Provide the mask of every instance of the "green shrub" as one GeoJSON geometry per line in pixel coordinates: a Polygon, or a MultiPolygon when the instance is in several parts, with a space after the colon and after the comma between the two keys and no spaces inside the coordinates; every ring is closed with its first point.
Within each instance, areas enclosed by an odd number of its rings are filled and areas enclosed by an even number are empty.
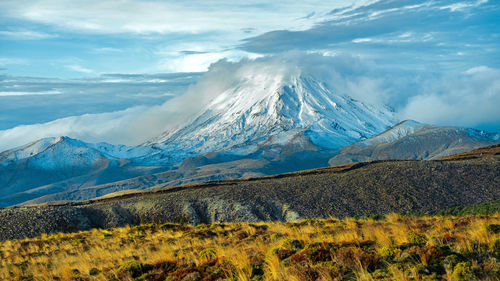
{"type": "Polygon", "coordinates": [[[494,243],[494,247],[496,251],[500,251],[500,238],[497,238],[494,243]]]}
{"type": "Polygon", "coordinates": [[[125,262],[118,268],[118,272],[123,273],[128,273],[133,277],[135,278],[140,276],[147,272],[148,270],[152,269],[152,266],[148,264],[144,264],[136,260],[129,260],[125,262]]]}
{"type": "Polygon", "coordinates": [[[424,275],[422,278],[422,280],[427,281],[437,281],[444,280],[437,275],[439,274],[433,273],[429,275],[424,275]]]}
{"type": "Polygon", "coordinates": [[[276,247],[277,248],[272,248],[270,251],[275,255],[281,260],[283,260],[295,254],[295,251],[294,251],[287,249],[276,247]]]}
{"type": "Polygon", "coordinates": [[[389,275],[386,269],[376,269],[372,274],[372,275],[375,279],[379,279],[388,278],[389,276],[389,275]]]}
{"type": "Polygon", "coordinates": [[[89,275],[92,276],[98,275],[100,272],[97,268],[93,267],[95,268],[91,268],[89,271],[89,275]]]}
{"type": "Polygon", "coordinates": [[[268,230],[269,226],[268,228],[268,225],[260,225],[250,224],[248,225],[254,228],[254,229],[259,230],[265,231],[268,230]]]}
{"type": "Polygon", "coordinates": [[[408,242],[411,244],[419,245],[423,245],[426,244],[427,240],[425,236],[421,234],[411,231],[408,235],[408,242]]]}
{"type": "Polygon", "coordinates": [[[445,269],[450,270],[454,268],[458,263],[460,260],[460,259],[457,255],[453,254],[447,256],[443,259],[442,264],[445,269]]]}
{"type": "Polygon", "coordinates": [[[141,281],[156,280],[154,279],[156,275],[157,274],[152,273],[145,273],[143,274],[139,277],[133,279],[133,281],[141,281]]]}
{"type": "Polygon", "coordinates": [[[500,212],[500,200],[490,202],[472,205],[468,206],[460,207],[455,207],[448,209],[439,211],[434,214],[437,215],[448,215],[456,216],[473,215],[477,215],[481,214],[486,215],[492,215],[496,213],[496,212],[500,212]]]}
{"type": "Polygon", "coordinates": [[[287,239],[283,242],[282,246],[283,248],[291,250],[295,252],[300,250],[304,248],[304,242],[303,240],[291,239],[287,239]]]}
{"type": "Polygon", "coordinates": [[[461,262],[456,265],[453,271],[452,276],[452,280],[455,281],[470,280],[474,280],[475,278],[470,265],[468,262],[461,262]]]}
{"type": "Polygon", "coordinates": [[[401,249],[399,249],[398,247],[386,246],[385,246],[378,249],[378,253],[382,258],[387,259],[392,259],[399,255],[401,253],[401,249]]]}

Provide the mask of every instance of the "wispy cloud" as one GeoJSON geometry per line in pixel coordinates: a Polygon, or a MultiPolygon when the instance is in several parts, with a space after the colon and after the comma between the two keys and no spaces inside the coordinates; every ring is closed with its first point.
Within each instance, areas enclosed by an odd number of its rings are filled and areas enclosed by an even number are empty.
{"type": "Polygon", "coordinates": [[[244,39],[239,48],[248,52],[272,54],[292,50],[329,50],[339,52],[345,52],[374,59],[379,63],[406,65],[410,67],[425,67],[429,64],[460,68],[470,67],[472,63],[494,63],[500,67],[500,61],[489,59],[500,51],[499,38],[495,28],[495,19],[499,16],[500,6],[484,1],[464,1],[450,7],[449,2],[433,1],[375,1],[359,6],[333,10],[320,22],[306,30],[276,30],[244,39]],[[469,44],[482,46],[482,53],[475,49],[471,54],[469,44]]]}
{"type": "Polygon", "coordinates": [[[400,109],[402,118],[414,119],[432,124],[470,126],[483,126],[496,129],[500,131],[500,113],[498,109],[500,102],[500,69],[495,69],[483,66],[480,66],[469,69],[463,74],[458,73],[454,75],[446,74],[436,79],[431,79],[422,81],[420,92],[416,95],[409,98],[408,103],[400,109]]]}
{"type": "Polygon", "coordinates": [[[79,65],[74,64],[72,65],[67,65],[66,67],[71,70],[77,72],[88,74],[93,73],[94,71],[90,69],[83,67],[79,65]]]}
{"type": "Polygon", "coordinates": [[[125,142],[131,138],[129,130],[124,130],[132,123],[135,117],[141,114],[146,108],[141,107],[134,107],[126,110],[108,113],[96,114],[87,114],[79,116],[68,117],[41,124],[23,125],[11,129],[0,131],[0,152],[10,148],[45,137],[56,136],[69,136],[84,140],[97,142],[104,139],[111,142],[118,143],[125,142]]]}
{"type": "Polygon", "coordinates": [[[0,57],[0,66],[12,65],[21,64],[28,64],[28,60],[19,58],[10,58],[0,57]]]}
{"type": "Polygon", "coordinates": [[[121,53],[125,51],[123,50],[118,48],[108,47],[100,47],[98,48],[94,48],[90,50],[93,53],[101,54],[112,53],[121,53]]]}
{"type": "Polygon", "coordinates": [[[102,1],[92,0],[83,2],[74,0],[70,1],[56,2],[48,0],[28,1],[18,1],[4,2],[0,7],[8,17],[47,24],[68,30],[95,33],[135,33],[140,34],[157,33],[202,32],[218,30],[226,32],[231,31],[239,31],[243,28],[253,28],[263,31],[271,29],[297,28],[301,29],[311,25],[314,21],[314,14],[316,10],[325,11],[336,6],[346,6],[350,1],[304,1],[293,3],[286,1],[275,1],[265,4],[260,1],[230,2],[213,0],[193,3],[173,1],[148,1],[120,0],[102,1]],[[253,19],[250,27],[248,21],[249,17],[253,19]]]}
{"type": "Polygon", "coordinates": [[[51,90],[53,91],[34,91],[30,92],[22,91],[0,91],[0,96],[19,96],[38,95],[57,95],[61,94],[61,92],[56,90],[51,90]]]}
{"type": "Polygon", "coordinates": [[[472,7],[476,7],[480,5],[488,2],[488,0],[478,0],[473,2],[471,1],[467,1],[459,2],[448,5],[446,5],[439,8],[442,9],[448,9],[454,12],[455,11],[460,11],[471,8],[472,7]]]}
{"type": "Polygon", "coordinates": [[[10,31],[2,30],[4,31],[0,31],[0,37],[4,37],[12,39],[31,40],[37,40],[44,39],[53,38],[57,37],[57,35],[34,31],[24,30],[10,31]]]}
{"type": "Polygon", "coordinates": [[[56,119],[87,114],[95,114],[119,111],[136,106],[142,106],[149,107],[161,104],[173,96],[181,94],[193,83],[197,80],[200,74],[188,73],[180,73],[178,74],[133,75],[117,74],[109,74],[94,78],[74,79],[69,80],[26,77],[19,77],[0,75],[0,116],[0,129],[8,129],[24,124],[45,123],[56,119]]]}

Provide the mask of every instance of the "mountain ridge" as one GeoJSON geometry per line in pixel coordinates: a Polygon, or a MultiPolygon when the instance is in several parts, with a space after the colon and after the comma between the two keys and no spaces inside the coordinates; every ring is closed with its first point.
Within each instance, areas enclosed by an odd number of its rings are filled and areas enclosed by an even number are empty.
{"type": "Polygon", "coordinates": [[[38,236],[42,233],[65,232],[148,223],[183,222],[192,224],[236,221],[289,221],[305,218],[338,217],[396,212],[405,214],[433,212],[454,207],[488,202],[500,199],[500,177],[498,173],[500,162],[500,144],[474,152],[470,152],[465,160],[459,157],[441,160],[419,161],[377,161],[312,170],[264,178],[203,183],[87,201],[13,207],[0,209],[0,240],[38,236]]]}
{"type": "Polygon", "coordinates": [[[391,128],[369,139],[363,140],[342,148],[340,152],[329,160],[330,165],[363,161],[397,159],[431,160],[453,154],[467,151],[478,148],[483,146],[492,145],[500,142],[500,133],[490,133],[480,130],[459,127],[445,126],[436,126],[422,123],[412,120],[406,120],[397,124],[391,128]]]}

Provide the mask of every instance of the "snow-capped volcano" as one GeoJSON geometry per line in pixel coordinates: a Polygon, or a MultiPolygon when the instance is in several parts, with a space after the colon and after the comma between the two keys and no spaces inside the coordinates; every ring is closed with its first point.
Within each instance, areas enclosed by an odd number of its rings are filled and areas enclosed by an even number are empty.
{"type": "MultiPolygon", "coordinates": [[[[167,183],[172,185],[183,183],[267,175],[357,161],[392,158],[397,159],[424,159],[499,142],[498,135],[462,128],[430,126],[413,121],[405,121],[387,130],[397,122],[390,110],[383,106],[376,106],[354,99],[334,85],[337,81],[325,79],[326,75],[317,75],[294,68],[267,68],[262,64],[254,64],[253,67],[237,67],[222,74],[227,75],[222,84],[215,87],[206,87],[207,92],[190,95],[189,91],[180,102],[164,105],[172,108],[175,104],[179,113],[190,113],[177,117],[184,123],[175,123],[177,127],[166,130],[155,139],[142,145],[134,147],[104,143],[89,143],[66,137],[47,138],[0,153],[0,207],[25,202],[45,202],[53,200],[76,200],[87,199],[126,189],[144,189],[167,183]]],[[[194,89],[198,91],[211,83],[198,83],[194,89]]]]}
{"type": "Polygon", "coordinates": [[[279,144],[285,145],[300,133],[319,149],[335,149],[368,138],[383,131],[395,123],[392,113],[384,107],[375,107],[356,100],[343,93],[336,93],[326,82],[320,81],[309,75],[301,74],[265,73],[257,71],[253,73],[245,73],[245,77],[239,77],[236,83],[211,100],[192,120],[177,129],[164,132],[161,136],[147,144],[163,148],[162,156],[172,157],[173,153],[181,151],[186,155],[223,151],[241,154],[250,154],[264,144],[268,145],[279,144]]]}

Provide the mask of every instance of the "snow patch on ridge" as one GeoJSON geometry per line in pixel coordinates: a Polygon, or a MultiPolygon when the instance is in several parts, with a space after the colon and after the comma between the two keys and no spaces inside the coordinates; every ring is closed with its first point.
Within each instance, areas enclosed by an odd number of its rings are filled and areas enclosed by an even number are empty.
{"type": "Polygon", "coordinates": [[[132,159],[149,154],[156,150],[150,147],[132,147],[121,145],[113,145],[106,143],[99,143],[95,144],[89,143],[63,136],[57,137],[44,138],[23,146],[5,151],[0,154],[0,165],[6,166],[14,162],[29,158],[30,165],[48,169],[88,166],[91,166],[97,162],[101,161],[110,160],[112,164],[116,164],[117,159],[132,159]]]}
{"type": "Polygon", "coordinates": [[[385,143],[389,143],[402,138],[406,136],[414,134],[417,131],[429,125],[423,124],[413,120],[406,120],[397,124],[393,127],[372,138],[366,140],[361,142],[364,145],[375,145],[385,143]]]}

